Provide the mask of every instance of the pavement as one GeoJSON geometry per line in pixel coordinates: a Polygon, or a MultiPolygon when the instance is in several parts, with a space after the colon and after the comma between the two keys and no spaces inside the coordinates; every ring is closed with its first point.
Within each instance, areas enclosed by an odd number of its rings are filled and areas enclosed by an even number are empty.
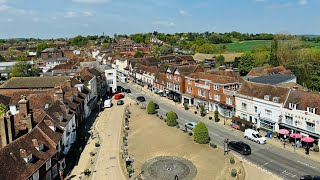
{"type": "MultiPolygon", "coordinates": [[[[241,159],[251,164],[252,166],[260,169],[271,176],[278,176],[284,179],[298,179],[302,176],[307,174],[316,175],[320,175],[320,166],[319,162],[301,155],[301,154],[288,151],[272,143],[265,144],[264,146],[243,138],[243,132],[233,129],[227,125],[220,125],[223,121],[219,123],[209,121],[207,116],[204,118],[194,114],[192,110],[184,110],[182,104],[176,104],[172,101],[164,97],[161,97],[146,89],[138,85],[130,83],[131,84],[125,84],[119,83],[120,86],[131,89],[132,93],[128,95],[135,99],[138,95],[143,95],[147,100],[144,104],[150,100],[152,100],[160,105],[159,113],[164,116],[169,111],[174,110],[178,115],[178,121],[180,125],[184,125],[184,123],[192,121],[196,122],[203,121],[208,127],[210,136],[219,146],[223,146],[223,140],[227,138],[231,140],[237,141],[241,140],[251,146],[252,154],[248,156],[236,155],[241,159]]],[[[317,157],[319,158],[320,154],[317,157]]]]}
{"type": "Polygon", "coordinates": [[[122,119],[124,116],[124,112],[126,105],[130,103],[132,99],[126,98],[124,100],[125,104],[121,106],[117,106],[115,101],[114,104],[111,108],[106,108],[102,113],[96,125],[96,130],[98,131],[101,141],[101,145],[93,172],[92,179],[95,180],[107,179],[114,180],[123,180],[127,179],[123,172],[121,167],[122,165],[119,154],[120,150],[120,136],[122,129],[122,119]]]}

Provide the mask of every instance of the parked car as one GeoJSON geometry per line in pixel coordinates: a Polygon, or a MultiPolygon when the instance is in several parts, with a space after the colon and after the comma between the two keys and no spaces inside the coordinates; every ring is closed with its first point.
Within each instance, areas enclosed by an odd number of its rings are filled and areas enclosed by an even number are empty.
{"type": "Polygon", "coordinates": [[[118,100],[117,103],[117,105],[123,105],[124,103],[124,101],[122,100],[118,100]]]}
{"type": "Polygon", "coordinates": [[[121,94],[115,94],[114,97],[114,99],[122,99],[124,96],[121,94]]]}
{"type": "Polygon", "coordinates": [[[244,133],[244,137],[248,139],[258,143],[259,144],[266,144],[266,138],[262,136],[261,136],[259,132],[252,129],[246,129],[244,133]]]}
{"type": "Polygon", "coordinates": [[[124,88],[121,86],[117,86],[117,93],[119,93],[124,92],[124,88]]]}
{"type": "Polygon", "coordinates": [[[251,154],[251,150],[250,146],[245,143],[241,141],[232,141],[228,143],[228,148],[237,152],[238,152],[243,155],[247,155],[251,154]]]}
{"type": "Polygon", "coordinates": [[[156,103],[154,103],[155,107],[155,109],[159,109],[159,105],[156,103]]]}
{"type": "Polygon", "coordinates": [[[108,108],[112,107],[112,100],[110,99],[108,99],[104,101],[104,108],[108,108]]]}
{"type": "Polygon", "coordinates": [[[186,123],[185,124],[185,128],[188,129],[193,130],[197,124],[196,122],[188,122],[186,123]]]}
{"type": "Polygon", "coordinates": [[[301,177],[300,180],[320,180],[320,176],[313,176],[309,175],[305,175],[301,177]]]}
{"type": "Polygon", "coordinates": [[[146,101],[144,97],[142,96],[138,96],[136,99],[141,102],[142,102],[146,101]]]}
{"type": "Polygon", "coordinates": [[[131,93],[131,90],[129,89],[125,89],[124,92],[129,93],[131,93]]]}

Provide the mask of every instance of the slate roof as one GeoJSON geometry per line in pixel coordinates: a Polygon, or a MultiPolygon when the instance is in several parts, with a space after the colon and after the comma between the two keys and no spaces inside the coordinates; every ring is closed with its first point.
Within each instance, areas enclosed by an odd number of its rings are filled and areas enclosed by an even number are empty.
{"type": "Polygon", "coordinates": [[[257,77],[247,78],[248,81],[251,81],[256,83],[267,84],[275,85],[284,83],[288,81],[290,81],[296,78],[296,76],[288,74],[274,74],[276,75],[261,76],[257,77]]]}
{"type": "Polygon", "coordinates": [[[279,103],[284,103],[287,97],[289,92],[289,88],[287,88],[279,87],[271,85],[259,84],[251,82],[246,81],[241,85],[240,89],[237,94],[243,95],[256,98],[263,99],[265,95],[269,95],[271,96],[270,100],[272,101],[273,97],[279,97],[279,103]]]}
{"type": "Polygon", "coordinates": [[[51,140],[39,129],[41,128],[36,127],[32,131],[25,135],[17,139],[0,150],[0,168],[1,180],[22,179],[27,179],[46,162],[46,161],[57,153],[57,150],[50,143],[51,140]],[[23,158],[20,153],[20,149],[26,150],[28,154],[32,153],[33,160],[27,164],[23,158]],[[32,139],[37,139],[38,143],[44,145],[44,152],[38,150],[33,146],[32,139]]]}
{"type": "Polygon", "coordinates": [[[289,108],[289,103],[295,103],[296,105],[296,109],[303,111],[307,111],[307,107],[315,107],[316,109],[316,114],[319,115],[320,115],[320,94],[318,93],[309,92],[305,91],[297,90],[292,89],[289,94],[289,96],[286,102],[285,107],[285,108],[289,108]]]}
{"type": "Polygon", "coordinates": [[[11,78],[3,84],[0,87],[0,89],[21,89],[40,88],[52,88],[59,85],[64,84],[69,78],[70,77],[62,76],[52,76],[54,77],[48,76],[43,76],[41,77],[15,77],[11,78]]]}

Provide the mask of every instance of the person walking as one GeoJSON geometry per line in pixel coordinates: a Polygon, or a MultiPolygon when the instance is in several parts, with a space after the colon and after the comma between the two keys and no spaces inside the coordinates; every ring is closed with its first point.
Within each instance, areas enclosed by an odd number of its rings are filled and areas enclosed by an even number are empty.
{"type": "Polygon", "coordinates": [[[286,145],[284,140],[283,142],[283,146],[285,149],[285,145],[286,145]]]}

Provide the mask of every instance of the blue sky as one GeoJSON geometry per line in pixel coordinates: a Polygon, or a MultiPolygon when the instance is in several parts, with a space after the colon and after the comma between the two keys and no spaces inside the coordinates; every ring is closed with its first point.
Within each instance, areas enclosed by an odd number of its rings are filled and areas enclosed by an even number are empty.
{"type": "Polygon", "coordinates": [[[126,33],[127,34],[139,32],[151,32],[155,31],[168,33],[183,32],[206,32],[204,31],[225,32],[236,31],[254,33],[259,33],[263,32],[272,33],[313,34],[320,34],[320,23],[317,23],[320,16],[320,0],[0,0],[0,38],[25,37],[50,38],[65,37],[72,37],[78,35],[101,35],[103,32],[109,35],[126,33]]]}

